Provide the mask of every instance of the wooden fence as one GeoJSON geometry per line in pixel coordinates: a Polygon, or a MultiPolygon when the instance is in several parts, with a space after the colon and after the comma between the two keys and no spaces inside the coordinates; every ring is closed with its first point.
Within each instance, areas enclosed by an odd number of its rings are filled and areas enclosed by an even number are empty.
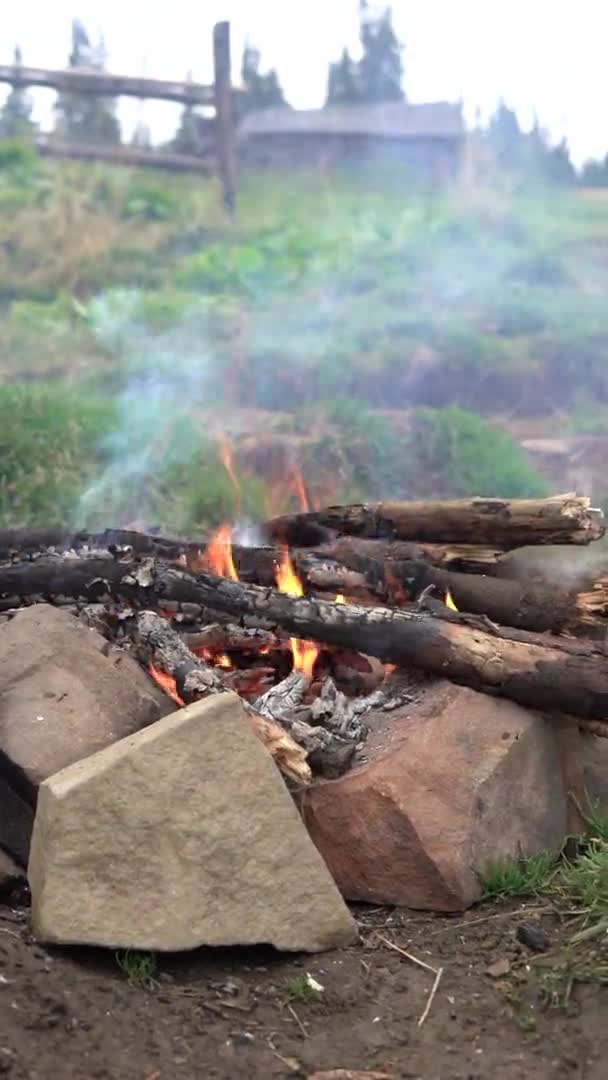
{"type": "Polygon", "coordinates": [[[87,94],[110,97],[121,96],[172,101],[184,105],[212,106],[216,112],[210,127],[212,134],[210,146],[198,155],[183,155],[127,146],[111,147],[59,142],[51,136],[40,136],[36,141],[37,148],[43,155],[168,169],[218,175],[221,181],[225,206],[233,213],[235,207],[237,179],[236,129],[234,105],[235,92],[231,82],[230,27],[226,21],[214,25],[213,33],[214,84],[210,86],[191,82],[179,82],[115,75],[79,69],[53,70],[33,68],[19,65],[0,65],[0,81],[15,86],[45,87],[64,93],[87,94]]]}

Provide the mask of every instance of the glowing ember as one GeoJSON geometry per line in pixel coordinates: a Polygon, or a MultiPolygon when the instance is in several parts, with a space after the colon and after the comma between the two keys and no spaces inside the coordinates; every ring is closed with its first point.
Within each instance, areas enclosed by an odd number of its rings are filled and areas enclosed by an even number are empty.
{"type": "Polygon", "coordinates": [[[218,452],[220,460],[226,471],[235,491],[235,513],[239,515],[241,507],[241,493],[240,484],[235,472],[232,455],[232,450],[229,442],[223,434],[218,440],[218,452]]]}
{"type": "MultiPolygon", "coordinates": [[[[295,571],[290,558],[288,548],[282,544],[281,549],[281,563],[277,570],[276,579],[279,590],[284,593],[295,596],[304,596],[304,590],[302,584],[295,571]]],[[[315,662],[319,654],[319,647],[311,642],[302,641],[296,638],[291,638],[290,642],[292,650],[294,669],[302,672],[307,678],[311,679],[315,662]]]]}
{"type": "Polygon", "coordinates": [[[179,695],[177,691],[175,679],[158,669],[150,662],[148,666],[149,672],[152,677],[160,687],[177,705],[182,706],[185,704],[183,700],[179,695]]]}
{"type": "Polygon", "coordinates": [[[343,604],[345,603],[345,599],[344,595],[340,594],[337,594],[335,598],[335,603],[338,604],[343,604]]]}
{"type": "Polygon", "coordinates": [[[238,581],[238,577],[232,556],[231,531],[229,526],[223,525],[213,535],[207,547],[205,554],[205,561],[211,571],[218,576],[238,581]]]}
{"type": "Polygon", "coordinates": [[[454,611],[459,611],[454,601],[450,591],[449,592],[449,588],[446,593],[444,604],[450,609],[454,611]]]}
{"type": "Polygon", "coordinates": [[[226,653],[222,653],[215,658],[215,662],[216,666],[226,669],[232,668],[232,663],[229,657],[226,653]]]}

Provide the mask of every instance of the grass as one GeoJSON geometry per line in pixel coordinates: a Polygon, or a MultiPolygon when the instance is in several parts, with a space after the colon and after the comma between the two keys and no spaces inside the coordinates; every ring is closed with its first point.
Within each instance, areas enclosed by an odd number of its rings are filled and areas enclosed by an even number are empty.
{"type": "MultiPolygon", "coordinates": [[[[43,434],[32,442],[29,474],[9,451],[0,516],[19,524],[68,517],[78,511],[77,496],[114,461],[111,511],[128,516],[134,503],[151,518],[193,529],[226,511],[224,484],[211,481],[203,430],[183,451],[126,481],[118,498],[114,477],[164,431],[192,408],[227,414],[242,409],[291,414],[295,426],[306,416],[319,439],[305,439],[311,468],[332,479],[335,498],[485,493],[511,496],[543,494],[545,486],[509,437],[481,421],[484,415],[560,410],[573,430],[602,431],[608,411],[608,311],[602,300],[608,286],[608,207],[573,192],[522,192],[505,185],[457,187],[445,193],[408,190],[386,175],[267,175],[244,174],[236,222],[226,220],[214,182],[91,165],[42,161],[25,148],[0,146],[0,387],[16,440],[35,410],[43,434]],[[65,459],[56,460],[56,423],[26,396],[10,398],[9,386],[44,379],[63,424],[68,412],[84,441],[77,447],[70,434],[65,459]],[[114,416],[114,427],[103,431],[91,418],[92,400],[98,413],[114,416]],[[409,430],[377,414],[384,410],[413,417],[409,430]],[[80,424],[73,406],[79,397],[83,403],[80,424]],[[193,467],[202,476],[199,484],[186,473],[193,467]]],[[[268,494],[259,478],[247,485],[254,512],[268,494]]]]}
{"type": "Polygon", "coordinates": [[[505,996],[513,1008],[516,1020],[523,1029],[533,1031],[536,1025],[534,1014],[535,1003],[547,1009],[569,1010],[574,1007],[573,991],[578,984],[608,985],[608,816],[598,803],[588,799],[584,813],[587,829],[585,837],[578,838],[579,852],[575,858],[562,857],[560,862],[545,854],[523,861],[506,861],[489,868],[482,880],[483,900],[500,900],[542,894],[552,905],[556,914],[568,929],[562,945],[548,954],[540,970],[528,962],[528,990],[519,982],[517,986],[505,985],[505,996]]]}
{"type": "Polygon", "coordinates": [[[487,867],[481,879],[482,899],[493,900],[534,896],[547,889],[556,869],[556,858],[548,853],[541,853],[526,859],[520,860],[500,860],[487,867]]]}
{"type": "Polygon", "coordinates": [[[289,981],[286,987],[287,996],[290,1001],[302,1004],[310,1004],[317,1003],[321,998],[321,992],[314,987],[306,975],[303,975],[295,977],[289,981]]]}
{"type": "Polygon", "coordinates": [[[119,951],[115,954],[118,967],[126,977],[130,986],[141,989],[153,989],[156,984],[157,960],[153,953],[128,949],[119,951]]]}

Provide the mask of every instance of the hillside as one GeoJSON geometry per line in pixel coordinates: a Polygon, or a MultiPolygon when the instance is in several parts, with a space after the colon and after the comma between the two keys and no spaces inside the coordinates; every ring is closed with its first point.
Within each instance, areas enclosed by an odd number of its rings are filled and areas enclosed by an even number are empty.
{"type": "Polygon", "coordinates": [[[43,163],[20,144],[4,143],[0,155],[0,435],[3,462],[0,515],[5,522],[142,520],[195,529],[232,511],[235,491],[218,463],[213,430],[248,431],[235,445],[238,468],[246,474],[244,509],[253,514],[290,497],[293,469],[299,469],[318,498],[479,492],[506,495],[539,494],[550,486],[515,442],[537,433],[600,435],[608,427],[608,308],[608,204],[599,192],[510,189],[506,183],[429,195],[407,189],[389,177],[245,176],[235,224],[226,220],[211,181],[96,166],[43,163]]]}

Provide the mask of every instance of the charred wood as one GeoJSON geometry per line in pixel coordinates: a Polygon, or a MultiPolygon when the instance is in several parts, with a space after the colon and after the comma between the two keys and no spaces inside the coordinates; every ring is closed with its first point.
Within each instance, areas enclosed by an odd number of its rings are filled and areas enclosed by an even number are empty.
{"type": "Polygon", "coordinates": [[[568,712],[580,718],[600,721],[608,715],[608,658],[604,650],[591,644],[496,626],[486,619],[444,611],[441,617],[414,609],[396,611],[339,604],[314,598],[297,598],[266,589],[202,575],[194,579],[169,570],[155,586],[176,598],[189,595],[234,615],[257,615],[298,637],[350,648],[396,664],[413,664],[421,669],[490,694],[508,697],[524,706],[547,711],[568,712]]]}
{"type": "MultiPolygon", "coordinates": [[[[186,645],[164,619],[153,612],[145,611],[138,616],[136,627],[137,646],[140,657],[145,664],[152,665],[175,680],[177,693],[186,704],[225,690],[221,680],[215,671],[192,654],[186,645]]],[[[300,784],[310,783],[311,775],[304,751],[291,737],[288,733],[268,718],[260,716],[246,707],[246,714],[255,734],[265,745],[273,757],[277,765],[286,776],[300,784]]]]}
{"type": "Polygon", "coordinates": [[[285,539],[290,531],[318,526],[353,536],[436,543],[465,543],[493,545],[505,550],[528,544],[587,544],[602,537],[605,530],[598,515],[592,511],[589,498],[568,494],[545,499],[527,499],[517,500],[478,498],[449,501],[379,503],[332,507],[317,511],[275,519],[266,525],[268,536],[285,539]]]}

